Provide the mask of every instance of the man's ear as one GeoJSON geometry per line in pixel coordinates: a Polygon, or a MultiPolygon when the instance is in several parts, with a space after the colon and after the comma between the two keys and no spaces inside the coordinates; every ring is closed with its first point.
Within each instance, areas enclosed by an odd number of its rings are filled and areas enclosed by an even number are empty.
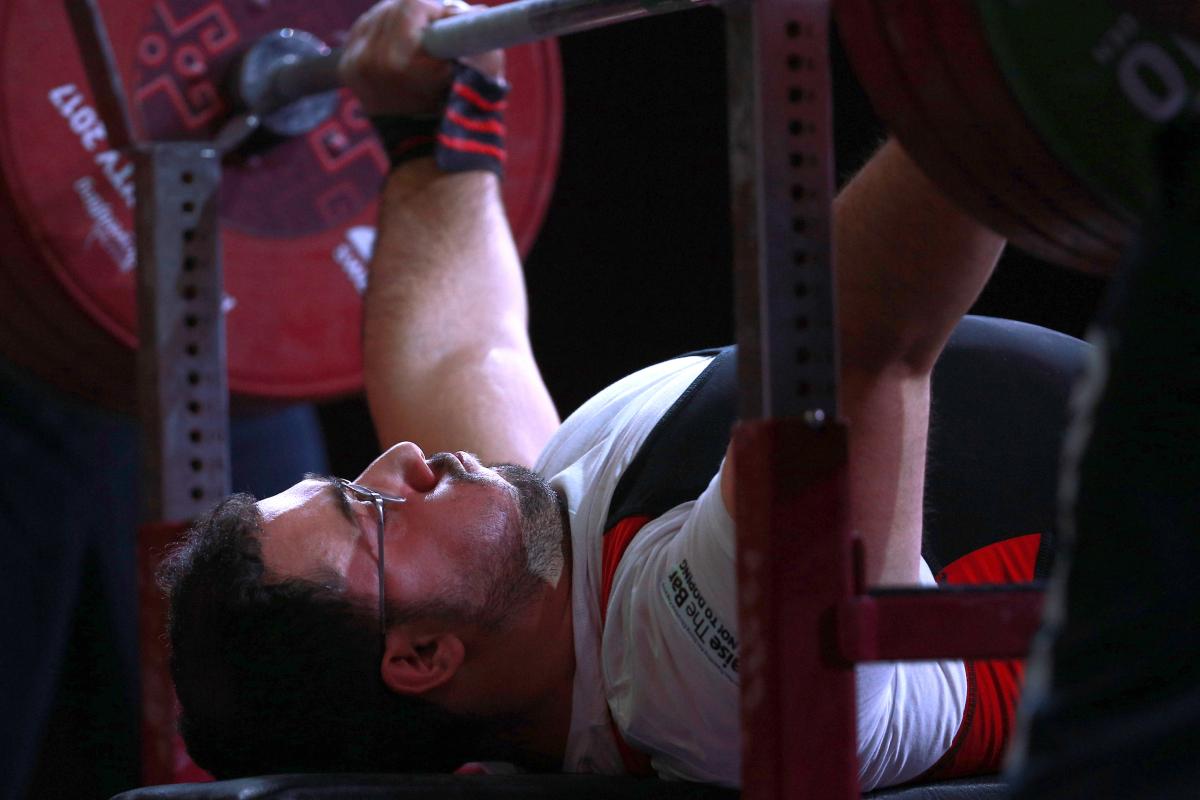
{"type": "Polygon", "coordinates": [[[388,631],[385,642],[385,650],[381,665],[381,676],[385,684],[394,692],[406,695],[420,695],[445,684],[453,678],[463,663],[466,648],[460,638],[452,632],[439,632],[415,631],[407,626],[397,626],[388,631]]]}

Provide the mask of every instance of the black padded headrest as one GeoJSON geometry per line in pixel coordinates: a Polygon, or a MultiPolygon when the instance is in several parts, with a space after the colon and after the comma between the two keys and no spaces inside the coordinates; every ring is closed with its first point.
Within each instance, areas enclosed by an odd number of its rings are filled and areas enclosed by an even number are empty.
{"type": "Polygon", "coordinates": [[[181,784],[142,788],[117,795],[113,800],[299,800],[340,800],[347,798],[378,800],[658,800],[734,800],[739,796],[736,791],[698,784],[598,775],[533,774],[505,775],[390,774],[330,774],[273,775],[208,783],[181,784]]]}
{"type": "Polygon", "coordinates": [[[1071,388],[1085,365],[1090,346],[1079,339],[1037,326],[1004,319],[970,316],[961,320],[934,369],[931,418],[926,475],[925,523],[923,554],[935,573],[954,559],[998,540],[1033,533],[1052,533],[1056,526],[1058,470],[1071,388]]]}
{"type": "MultiPolygon", "coordinates": [[[[209,783],[194,783],[142,788],[119,794],[112,800],[341,800],[349,798],[375,800],[737,800],[738,791],[697,784],[614,776],[530,774],[514,775],[414,775],[302,774],[298,775],[274,775],[209,783]]],[[[1005,796],[1005,786],[994,776],[883,790],[866,795],[873,800],[999,800],[1005,796]]]]}

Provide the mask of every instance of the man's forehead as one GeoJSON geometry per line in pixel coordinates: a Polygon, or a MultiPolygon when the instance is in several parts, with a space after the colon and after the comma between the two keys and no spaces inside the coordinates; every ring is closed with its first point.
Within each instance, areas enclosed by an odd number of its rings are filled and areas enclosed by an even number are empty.
{"type": "Polygon", "coordinates": [[[328,491],[327,483],[314,478],[308,478],[275,495],[259,500],[256,504],[266,524],[284,514],[307,505],[319,504],[322,494],[328,491]]]}
{"type": "Polygon", "coordinates": [[[331,572],[345,576],[353,553],[358,530],[338,512],[335,491],[327,479],[309,478],[276,495],[261,500],[256,504],[263,516],[263,526],[260,536],[265,564],[273,574],[310,577],[331,572]]]}

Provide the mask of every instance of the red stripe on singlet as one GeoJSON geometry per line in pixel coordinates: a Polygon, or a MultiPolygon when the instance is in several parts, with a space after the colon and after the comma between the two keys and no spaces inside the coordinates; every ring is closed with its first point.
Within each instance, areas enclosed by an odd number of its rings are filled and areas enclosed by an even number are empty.
{"type": "MultiPolygon", "coordinates": [[[[607,612],[613,581],[618,564],[634,537],[652,517],[646,516],[632,516],[619,521],[603,536],[601,571],[600,602],[601,633],[606,622],[607,612]]],[[[637,776],[649,776],[654,774],[649,757],[643,753],[636,751],[625,742],[610,712],[609,721],[621,759],[628,773],[637,776]]]]}
{"type": "MultiPolygon", "coordinates": [[[[939,780],[998,771],[1014,725],[1016,707],[1023,681],[1024,659],[964,661],[967,678],[967,695],[962,722],[949,749],[919,780],[939,780]]],[[[1041,534],[1031,534],[998,542],[968,554],[950,564],[937,575],[939,583],[958,585],[1021,583],[1033,581],[1041,534]]]]}

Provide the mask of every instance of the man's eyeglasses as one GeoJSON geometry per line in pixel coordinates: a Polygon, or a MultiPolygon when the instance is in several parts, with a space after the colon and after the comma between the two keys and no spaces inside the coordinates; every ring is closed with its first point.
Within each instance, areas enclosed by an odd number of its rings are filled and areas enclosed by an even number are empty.
{"type": "Polygon", "coordinates": [[[337,483],[356,499],[362,501],[368,501],[374,504],[378,512],[377,551],[379,606],[379,618],[381,638],[386,636],[386,608],[385,585],[384,543],[385,521],[385,503],[402,503],[407,502],[404,498],[389,496],[347,480],[338,478],[337,483]]]}

